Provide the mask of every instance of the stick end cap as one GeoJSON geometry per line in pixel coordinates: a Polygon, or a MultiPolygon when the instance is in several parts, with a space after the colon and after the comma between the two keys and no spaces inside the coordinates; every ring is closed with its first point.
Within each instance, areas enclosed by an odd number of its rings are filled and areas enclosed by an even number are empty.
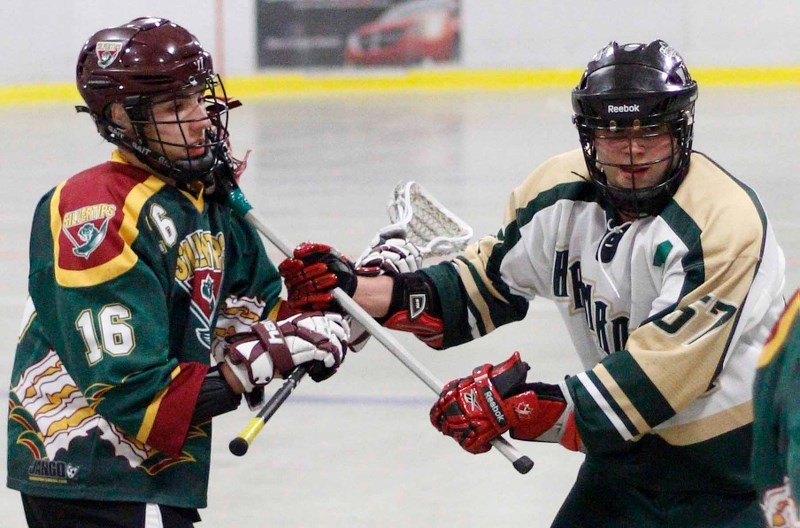
{"type": "MultiPolygon", "coordinates": [[[[249,445],[247,441],[244,438],[239,437],[232,439],[229,445],[229,449],[231,453],[237,456],[243,456],[247,452],[249,445]]],[[[516,468],[516,461],[515,463],[514,463],[516,468]]]]}
{"type": "Polygon", "coordinates": [[[528,473],[534,466],[534,462],[527,456],[523,456],[513,462],[513,466],[519,473],[524,474],[528,473]]]}

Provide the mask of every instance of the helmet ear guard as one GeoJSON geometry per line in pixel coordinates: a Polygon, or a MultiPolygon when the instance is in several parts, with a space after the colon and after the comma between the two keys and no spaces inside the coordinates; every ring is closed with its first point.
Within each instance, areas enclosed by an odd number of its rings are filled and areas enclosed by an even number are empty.
{"type": "Polygon", "coordinates": [[[694,106],[697,96],[697,85],[692,79],[679,54],[664,41],[657,40],[647,44],[619,44],[612,42],[600,50],[588,64],[577,87],[572,91],[573,123],[577,128],[588,172],[601,197],[618,211],[636,218],[658,214],[669,201],[688,170],[693,138],[694,106]],[[673,139],[672,161],[662,181],[656,185],[639,189],[615,187],[607,182],[602,162],[598,160],[595,143],[598,132],[607,131],[657,129],[666,125],[673,139]]]}

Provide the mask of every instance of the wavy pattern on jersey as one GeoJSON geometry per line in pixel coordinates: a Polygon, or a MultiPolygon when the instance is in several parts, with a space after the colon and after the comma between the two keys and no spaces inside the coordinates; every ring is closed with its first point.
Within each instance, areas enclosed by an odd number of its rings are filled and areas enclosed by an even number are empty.
{"type": "Polygon", "coordinates": [[[67,287],[80,287],[97,285],[120,276],[135,266],[139,259],[131,247],[138,235],[137,223],[145,202],[165,185],[163,181],[127,164],[111,161],[84,171],[57,186],[50,201],[50,224],[53,244],[56,279],[59,285],[67,287]]]}
{"type": "MultiPolygon", "coordinates": [[[[11,395],[16,399],[18,408],[31,418],[32,422],[25,425],[25,430],[37,431],[47,458],[53,461],[60,450],[68,450],[71,442],[78,438],[87,437],[97,428],[99,435],[111,445],[114,451],[114,455],[124,457],[131,467],[136,467],[149,457],[148,447],[136,442],[95,412],[95,401],[84,396],[73,379],[67,372],[57,354],[51,350],[39,361],[21,373],[18,383],[11,387],[11,395]]],[[[26,444],[35,456],[41,457],[43,453],[38,452],[26,444]]],[[[95,391],[102,397],[103,388],[95,391]]],[[[25,444],[25,437],[18,440],[25,444]]]]}
{"type": "MultiPolygon", "coordinates": [[[[96,434],[112,448],[115,456],[124,458],[130,468],[139,468],[152,476],[178,464],[195,462],[194,456],[189,451],[181,451],[179,455],[167,456],[158,452],[145,443],[128,435],[97,413],[95,409],[110,387],[98,384],[90,387],[85,396],[66,371],[57,355],[51,350],[42,360],[22,372],[19,383],[11,388],[9,399],[9,419],[21,425],[22,431],[16,438],[16,443],[25,446],[35,459],[55,460],[60,450],[68,450],[74,440],[96,434]]],[[[198,426],[192,426],[187,437],[208,435],[198,426]]]]}
{"type": "Polygon", "coordinates": [[[679,276],[665,277],[665,290],[669,290],[669,283],[679,283],[672,304],[652,316],[630,333],[625,351],[614,354],[595,369],[595,386],[585,382],[576,387],[579,394],[597,401],[598,413],[586,421],[601,430],[600,417],[605,416],[623,438],[630,439],[653,429],[672,445],[687,445],[707,440],[752,422],[750,391],[752,381],[753,351],[740,343],[735,361],[725,363],[732,344],[742,331],[737,325],[746,305],[751,286],[756,278],[767,241],[766,217],[753,193],[702,155],[694,153],[690,172],[671,203],[656,220],[681,239],[685,248],[677,252],[682,270],[679,276]],[[614,407],[603,404],[614,400],[614,407]],[[609,396],[598,398],[598,392],[609,396]]]}
{"type": "Polygon", "coordinates": [[[459,275],[465,287],[470,313],[474,318],[476,335],[483,335],[494,330],[497,326],[522,319],[526,313],[528,300],[500,279],[500,267],[506,255],[521,239],[520,231],[541,210],[552,206],[560,201],[597,201],[593,186],[588,181],[583,157],[578,149],[551,159],[531,173],[522,184],[513,191],[505,212],[504,223],[505,229],[494,237],[485,237],[466,249],[463,256],[456,260],[459,275]]]}
{"type": "MultiPolygon", "coordinates": [[[[222,360],[227,343],[223,339],[228,336],[250,331],[253,324],[261,320],[266,304],[262,299],[254,297],[244,297],[230,296],[220,303],[215,327],[213,333],[211,344],[212,355],[218,360],[222,360]]],[[[277,303],[276,307],[273,307],[274,312],[267,317],[274,320],[277,315],[277,307],[282,303],[277,303]]]]}

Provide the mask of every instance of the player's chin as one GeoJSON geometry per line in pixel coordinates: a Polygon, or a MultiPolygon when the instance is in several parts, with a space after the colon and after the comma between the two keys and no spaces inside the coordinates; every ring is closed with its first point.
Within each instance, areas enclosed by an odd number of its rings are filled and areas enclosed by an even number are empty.
{"type": "Polygon", "coordinates": [[[207,147],[200,148],[178,149],[174,156],[169,157],[173,162],[178,164],[190,166],[195,165],[202,165],[208,163],[211,156],[211,150],[207,147]]]}
{"type": "Polygon", "coordinates": [[[614,187],[621,189],[630,189],[641,186],[640,180],[640,176],[635,173],[620,171],[616,170],[612,172],[606,171],[606,177],[609,184],[614,187]]]}

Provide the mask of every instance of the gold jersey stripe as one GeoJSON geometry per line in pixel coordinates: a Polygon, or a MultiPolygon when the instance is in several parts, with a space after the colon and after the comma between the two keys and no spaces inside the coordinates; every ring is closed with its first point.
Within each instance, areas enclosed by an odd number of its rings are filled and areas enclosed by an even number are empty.
{"type": "Polygon", "coordinates": [[[468,296],[475,306],[479,313],[485,329],[483,333],[488,333],[496,329],[491,317],[489,307],[482,295],[471,273],[470,268],[467,264],[457,259],[455,262],[458,268],[458,272],[464,287],[468,296]]]}
{"type": "MultiPolygon", "coordinates": [[[[197,186],[196,191],[196,195],[189,192],[183,189],[179,189],[182,195],[188,199],[198,212],[202,213],[204,208],[204,191],[203,193],[204,185],[199,181],[192,184],[197,186]]],[[[130,164],[123,156],[119,149],[115,149],[112,153],[112,157],[111,161],[124,164],[130,164]]],[[[162,184],[159,189],[164,186],[162,184]]]]}
{"type": "Polygon", "coordinates": [[[621,408],[630,422],[635,426],[638,431],[648,431],[651,427],[642,416],[602,363],[599,363],[592,371],[597,377],[611,396],[616,404],[621,408]]]}
{"type": "MultiPolygon", "coordinates": [[[[146,444],[157,416],[163,399],[169,389],[169,385],[157,394],[145,411],[144,417],[141,425],[136,435],[136,439],[146,444]]],[[[181,370],[180,366],[177,366],[170,374],[171,380],[173,380],[180,374],[181,370]]]]}
{"type": "Polygon", "coordinates": [[[753,419],[753,413],[752,400],[690,423],[678,425],[662,429],[657,429],[655,432],[671,445],[680,446],[691,445],[714,438],[750,423],[753,419]]]}

